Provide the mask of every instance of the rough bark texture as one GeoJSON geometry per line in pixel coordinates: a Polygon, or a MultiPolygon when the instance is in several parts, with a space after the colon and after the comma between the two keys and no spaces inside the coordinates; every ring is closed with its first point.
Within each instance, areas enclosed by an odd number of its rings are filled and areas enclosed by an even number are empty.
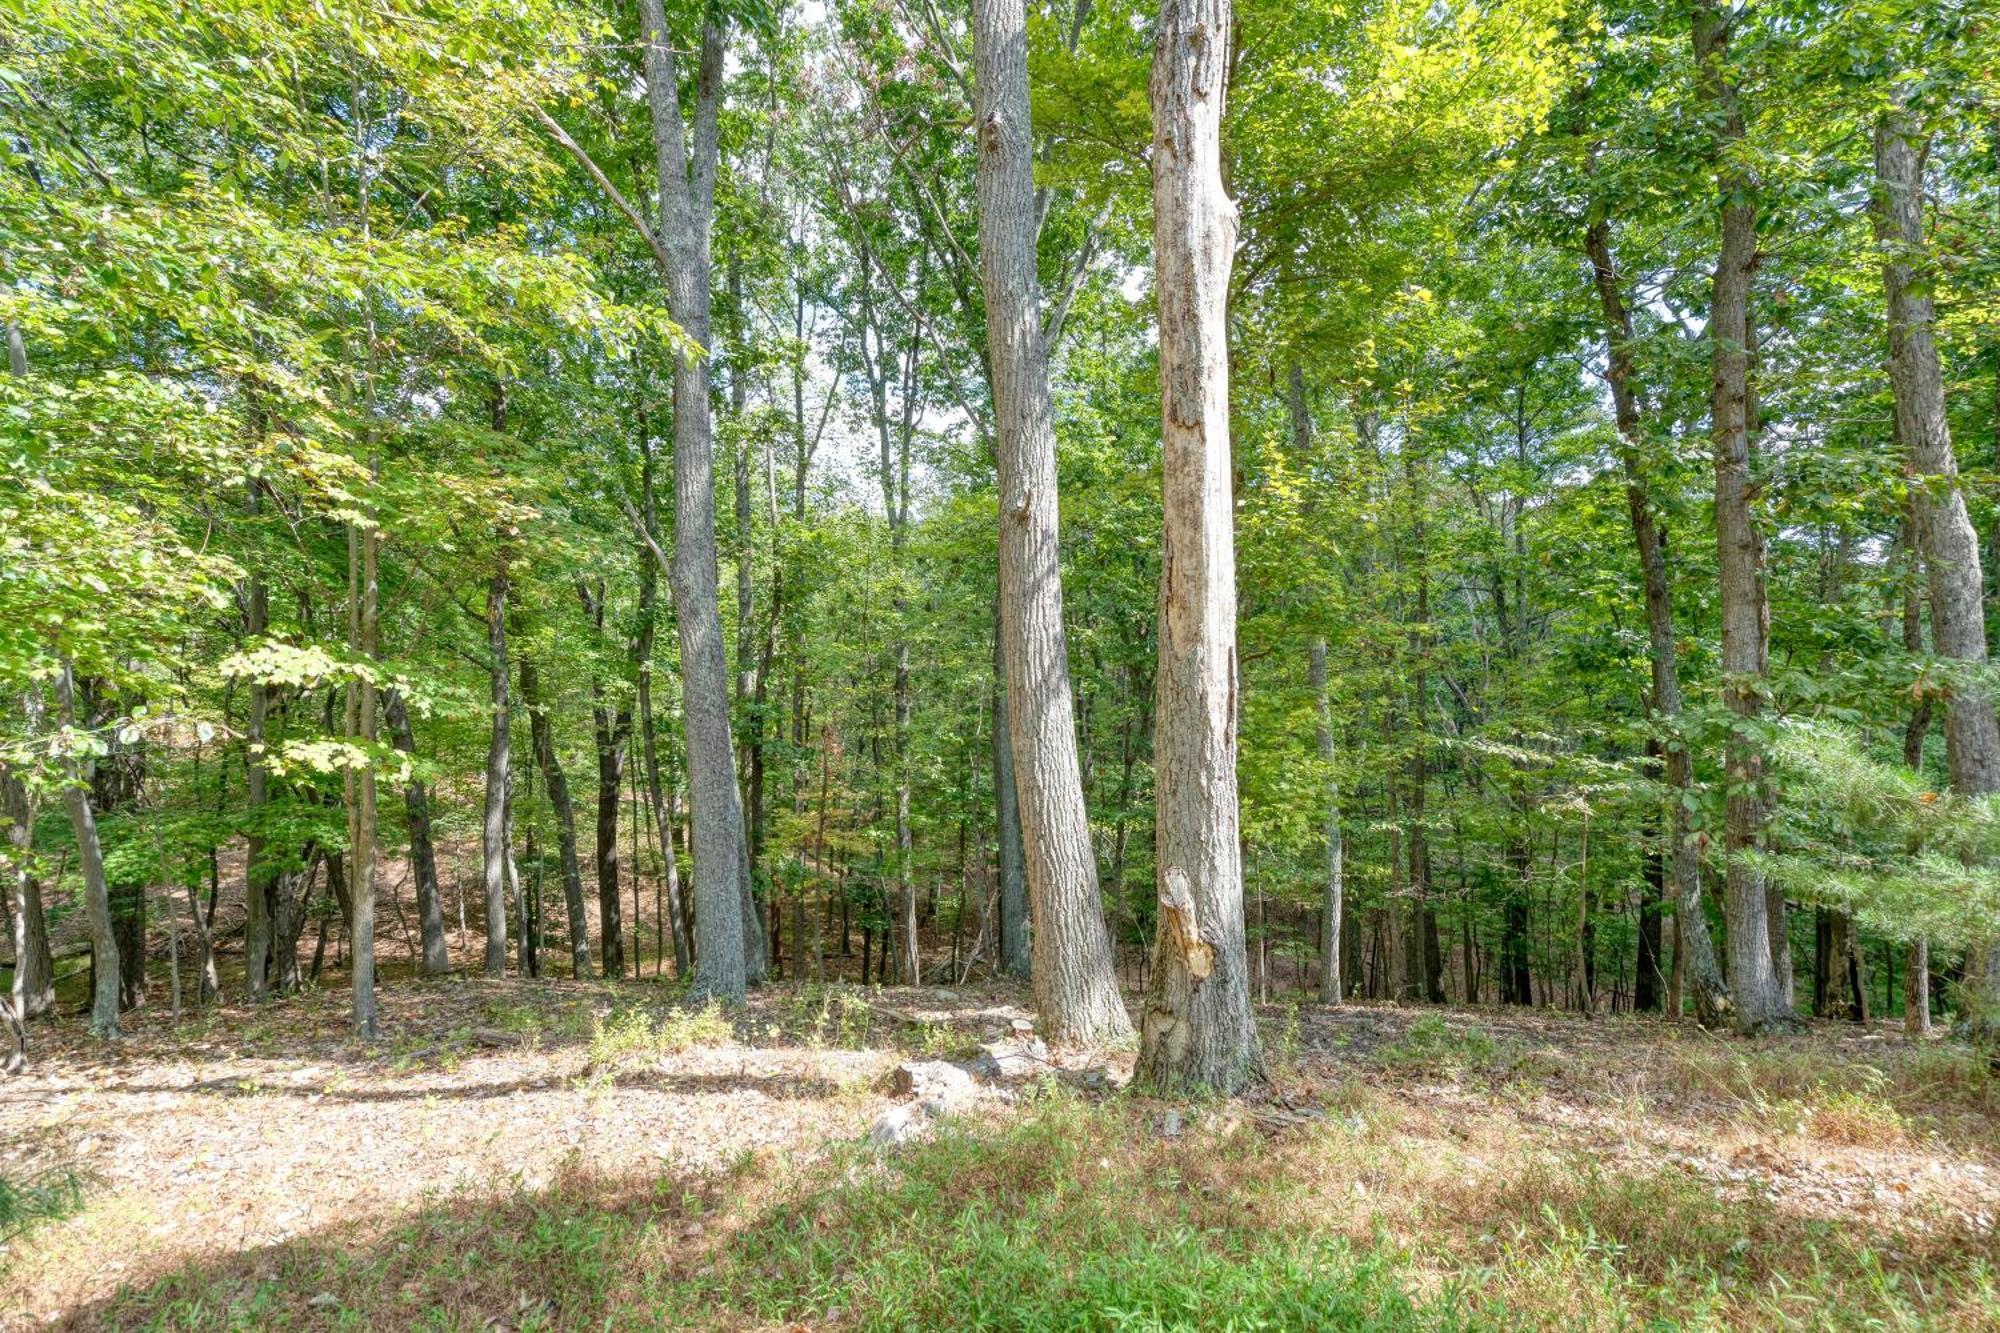
{"type": "Polygon", "coordinates": [[[1132,1028],[1117,988],[1081,781],[1061,590],[1055,443],[1036,260],[1036,220],[1027,65],[1026,14],[1024,0],[974,0],[973,15],[980,261],[988,324],[988,356],[995,414],[999,509],[1000,638],[1005,661],[1008,723],[1034,932],[1030,941],[1034,999],[1050,1039],[1082,1041],[1123,1039],[1132,1028]]]}
{"type": "Polygon", "coordinates": [[[574,809],[566,777],[555,750],[552,728],[541,692],[538,670],[534,662],[524,654],[518,663],[522,702],[529,715],[532,751],[557,822],[559,860],[568,924],[573,977],[587,980],[592,974],[585,903],[581,881],[574,809]]]}
{"type": "Polygon", "coordinates": [[[1339,782],[1331,771],[1335,750],[1328,694],[1327,646],[1324,637],[1315,637],[1310,646],[1309,673],[1316,704],[1315,742],[1319,758],[1328,766],[1324,836],[1325,858],[1320,940],[1321,970],[1318,996],[1323,1004],[1338,1005],[1345,999],[1340,946],[1344,913],[1344,850],[1339,782]]]}
{"type": "Polygon", "coordinates": [[[0,767],[0,817],[4,817],[14,863],[9,874],[10,911],[15,964],[12,981],[12,998],[16,1014],[24,1020],[49,1012],[54,1003],[53,968],[40,883],[29,865],[33,843],[34,803],[24,783],[13,774],[0,767]]]}
{"type": "Polygon", "coordinates": [[[1724,704],[1739,718],[1726,747],[1726,914],[1730,988],[1737,1028],[1749,1033],[1795,1025],[1773,962],[1772,929],[1764,877],[1748,858],[1763,841],[1770,814],[1763,753],[1752,732],[1759,720],[1768,665],[1769,610],[1764,577],[1764,546],[1752,514],[1753,488],[1750,465],[1749,296],[1757,255],[1757,218],[1751,179],[1734,158],[1744,134],[1744,119],[1730,61],[1731,20],[1716,0],[1699,0],[1692,25],[1699,97],[1714,128],[1721,243],[1713,279],[1708,328],[1712,365],[1710,400],[1720,598],[1724,704]]]}
{"type": "Polygon", "coordinates": [[[1666,865],[1684,953],[1684,984],[1692,986],[1697,1019],[1706,1028],[1727,1022],[1731,1007],[1727,987],[1716,958],[1701,895],[1698,851],[1693,842],[1686,797],[1692,788],[1692,758],[1679,731],[1682,703],[1665,532],[1652,504],[1647,482],[1640,407],[1634,382],[1633,323],[1612,253],[1609,222],[1598,220],[1587,231],[1586,244],[1606,332],[1609,382],[1612,392],[1630,520],[1641,565],[1649,641],[1650,710],[1666,734],[1660,742],[1666,788],[1666,865]]]}
{"type": "Polygon", "coordinates": [[[1151,1088],[1236,1090],[1256,1074],[1258,1063],[1245,945],[1236,776],[1238,719],[1227,302],[1237,218],[1221,173],[1221,132],[1231,24],[1229,0],[1163,0],[1149,82],[1153,119],[1152,167],[1163,441],[1163,523],[1155,729],[1158,924],[1135,1078],[1151,1088]]]}
{"type": "Polygon", "coordinates": [[[997,838],[999,971],[1022,980],[1031,977],[1029,902],[1009,725],[1004,660],[997,628],[996,610],[992,749],[997,838]]]}
{"type": "MultiPolygon", "coordinates": [[[[607,699],[602,683],[594,680],[591,687],[593,727],[597,777],[594,859],[600,914],[600,950],[604,977],[617,978],[624,974],[624,950],[619,882],[618,821],[629,714],[614,708],[607,699]]],[[[604,593],[601,585],[594,595],[588,585],[579,584],[579,594],[594,628],[601,636],[604,618],[604,593]]]]}
{"type": "MultiPolygon", "coordinates": [[[[109,1038],[119,1036],[120,989],[118,947],[111,917],[109,890],[87,782],[78,761],[72,756],[65,761],[64,802],[77,848],[93,957],[93,988],[90,1024],[94,1035],[109,1038]]],[[[58,679],[58,702],[65,725],[75,726],[74,683],[70,665],[65,661],[58,679]]]]}
{"type": "Polygon", "coordinates": [[[678,359],[674,371],[675,537],[671,574],[680,644],[696,905],[696,990],[726,1001],[742,1000],[753,969],[760,974],[764,935],[754,912],[743,911],[748,892],[747,853],[731,731],[729,669],[719,611],[713,451],[706,348],[710,334],[710,231],[718,150],[718,118],[724,71],[724,35],[719,17],[703,23],[691,154],[684,130],[674,52],[670,44],[661,0],[642,0],[646,77],[658,175],[661,240],[670,260],[667,275],[671,313],[682,330],[705,350],[678,359]]]}
{"type": "MultiPolygon", "coordinates": [[[[265,997],[272,946],[272,922],[270,908],[272,876],[265,866],[265,841],[261,829],[262,816],[268,804],[268,777],[262,759],[271,690],[261,679],[251,679],[246,736],[246,778],[249,821],[245,858],[245,942],[246,992],[253,1002],[265,997]]],[[[251,648],[268,630],[268,590],[261,576],[253,571],[247,581],[245,641],[251,648]]],[[[254,520],[260,509],[260,481],[251,477],[246,483],[246,513],[254,520]]]]}
{"type": "Polygon", "coordinates": [[[507,809],[511,752],[509,683],[510,671],[507,654],[506,618],[509,583],[504,567],[489,580],[486,607],[489,681],[490,733],[486,766],[482,832],[483,880],[486,919],[483,968],[485,975],[497,977],[505,974],[507,957],[507,809]]]}
{"type": "MultiPolygon", "coordinates": [[[[405,785],[405,804],[411,844],[410,859],[415,882],[421,944],[421,969],[425,975],[443,975],[449,971],[440,888],[430,824],[429,795],[424,783],[414,778],[405,785]]],[[[414,737],[406,705],[400,693],[392,691],[385,697],[384,708],[394,746],[405,754],[415,754],[414,737]]]]}
{"type": "MultiPolygon", "coordinates": [[[[1922,271],[1927,261],[1923,219],[1923,181],[1927,142],[1912,116],[1896,110],[1879,122],[1875,134],[1877,236],[1881,243],[1897,436],[1902,442],[1910,491],[1913,535],[1927,574],[1934,651],[1939,656],[1977,671],[1988,659],[1979,541],[1962,492],[1948,424],[1930,286],[1922,271]]],[[[1977,796],[2000,790],[2000,733],[1991,696],[1969,676],[1954,683],[1945,703],[1944,732],[1952,787],[1961,794],[1977,796]]],[[[1975,1037],[2000,1040],[2000,936],[1984,948],[1983,969],[1967,977],[1970,1005],[1966,1023],[1975,1037]]]]}

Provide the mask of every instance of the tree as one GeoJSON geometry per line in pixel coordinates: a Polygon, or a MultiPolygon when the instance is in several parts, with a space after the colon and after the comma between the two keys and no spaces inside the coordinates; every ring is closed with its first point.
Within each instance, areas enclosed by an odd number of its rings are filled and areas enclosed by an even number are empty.
{"type": "MultiPolygon", "coordinates": [[[[1938,655],[1966,671],[1946,696],[1944,727],[1952,790],[1975,798],[2000,791],[2000,732],[1992,697],[1975,674],[1988,660],[1980,544],[1960,486],[1946,410],[1942,370],[1935,339],[1934,303],[1925,270],[1929,262],[1924,225],[1924,166],[1929,139],[1908,107],[1897,105],[1880,117],[1874,130],[1876,232],[1881,249],[1896,437],[1901,441],[1910,494],[1911,530],[1927,576],[1933,640],[1938,655]]],[[[1985,944],[1982,975],[1969,979],[1978,998],[1968,1017],[1971,1031],[1982,1040],[2000,1040],[2000,938],[1985,944]]]]}
{"type": "Polygon", "coordinates": [[[1761,844],[1770,809],[1759,732],[1768,667],[1770,621],[1764,545],[1753,511],[1751,440],[1751,283],[1758,259],[1755,183],[1742,162],[1745,127],[1736,73],[1730,67],[1731,36],[1738,20],[1716,0],[1701,0],[1694,12],[1693,37],[1700,102],[1713,124],[1716,187],[1722,238],[1713,276],[1707,333],[1712,358],[1711,418],[1725,700],[1735,717],[1727,743],[1726,903],[1729,977],[1737,1027],[1755,1033],[1793,1025],[1786,982],[1774,967],[1773,932],[1783,930],[1782,899],[1774,920],[1763,877],[1751,856],[1761,844]]]}
{"type": "Polygon", "coordinates": [[[1136,1077],[1162,1091],[1194,1086],[1233,1092],[1258,1072],[1245,947],[1236,781],[1238,661],[1230,431],[1227,292],[1236,232],[1235,209],[1223,185],[1221,135],[1232,32],[1229,0],[1163,0],[1156,34],[1150,88],[1154,125],[1152,165],[1159,329],[1164,494],[1155,739],[1158,920],[1136,1077]]]}
{"type": "Polygon", "coordinates": [[[1031,979],[1039,1012],[1050,1036],[1080,1042],[1118,1040],[1132,1029],[1118,990],[1104,921],[1080,773],[1060,574],[1055,436],[1048,386],[1047,332],[1043,325],[1037,274],[1026,14],[1024,0],[974,0],[974,117],[978,162],[980,272],[985,296],[999,501],[999,635],[1005,666],[1006,713],[1033,925],[1031,979]]]}

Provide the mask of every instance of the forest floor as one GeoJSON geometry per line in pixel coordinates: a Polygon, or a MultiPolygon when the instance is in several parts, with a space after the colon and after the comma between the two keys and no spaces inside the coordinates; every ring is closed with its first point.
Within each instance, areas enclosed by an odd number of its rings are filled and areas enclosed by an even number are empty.
{"type": "Polygon", "coordinates": [[[90,1042],[74,1017],[34,1029],[30,1071],[0,1087],[0,1177],[55,1216],[10,1235],[0,1256],[0,1328],[836,1328],[1039,1327],[2000,1326],[2000,1077],[1949,1040],[1912,1043],[1890,1028],[1819,1025],[1799,1039],[1753,1044],[1654,1021],[1471,1010],[1268,1006],[1261,1012],[1270,1082],[1239,1101],[1166,1103],[1125,1092],[1131,1052],[1057,1052],[1050,1067],[956,1091],[951,1113],[934,1121],[889,1086],[899,1063],[967,1057],[1027,1019],[1022,991],[990,982],[949,990],[772,984],[735,1017],[678,1006],[663,985],[450,979],[383,986],[384,1041],[365,1047],[346,1035],[345,995],[335,989],[170,1021],[156,1003],[115,1047],[90,1042]]]}

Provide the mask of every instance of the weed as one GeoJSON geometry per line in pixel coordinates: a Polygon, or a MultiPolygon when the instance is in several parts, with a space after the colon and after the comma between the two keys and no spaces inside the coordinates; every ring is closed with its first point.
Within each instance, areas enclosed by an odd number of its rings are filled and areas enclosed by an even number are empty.
{"type": "Polygon", "coordinates": [[[1497,1047],[1491,1035],[1477,1025],[1453,1028],[1438,1014],[1426,1014],[1416,1020],[1398,1041],[1383,1046],[1376,1054],[1382,1062],[1395,1067],[1414,1068],[1433,1068],[1454,1073],[1467,1069],[1488,1066],[1496,1059],[1497,1047]]]}
{"type": "Polygon", "coordinates": [[[0,1241],[11,1241],[45,1222],[60,1220],[81,1210],[84,1203],[84,1177],[70,1166],[57,1166],[20,1179],[0,1175],[0,1241]]]}

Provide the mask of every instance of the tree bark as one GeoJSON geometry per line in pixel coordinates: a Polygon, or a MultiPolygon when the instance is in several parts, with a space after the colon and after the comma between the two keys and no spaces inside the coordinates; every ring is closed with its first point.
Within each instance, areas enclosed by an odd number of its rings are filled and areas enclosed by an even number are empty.
{"type": "MultiPolygon", "coordinates": [[[[429,794],[423,781],[413,778],[405,786],[405,805],[410,834],[412,871],[415,882],[420,929],[423,974],[433,976],[446,974],[450,968],[445,938],[441,894],[429,813],[429,794]]],[[[383,703],[394,746],[404,754],[415,754],[414,736],[405,701],[399,691],[391,691],[383,703]]]]}
{"type": "MultiPolygon", "coordinates": [[[[1947,762],[1954,792],[1977,797],[2000,790],[2000,733],[1992,698],[1975,675],[1988,658],[1979,542],[1961,488],[1948,423],[1928,269],[1930,264],[1923,224],[1925,163],[1929,140],[1913,114],[1898,107],[1877,123],[1874,142],[1877,180],[1876,231],[1882,250],[1890,357],[1889,371],[1910,493],[1915,545],[1922,555],[1928,581],[1933,647],[1939,657],[1965,665],[1967,676],[1951,682],[1944,717],[1947,762]]],[[[1983,967],[1967,978],[1970,1000],[1965,1026],[1976,1039],[2000,1040],[2000,934],[1983,948],[1983,967]]]]}
{"type": "Polygon", "coordinates": [[[574,809],[566,777],[554,747],[553,730],[541,692],[538,668],[530,656],[522,652],[518,664],[521,698],[529,716],[532,750],[557,822],[559,863],[569,927],[570,953],[574,978],[590,979],[592,971],[585,902],[581,880],[574,809]]]}
{"type": "MultiPolygon", "coordinates": [[[[1710,399],[1721,617],[1723,698],[1735,718],[1726,749],[1726,912],[1730,986],[1736,1026],[1747,1033],[1790,1028],[1797,1024],[1773,962],[1773,931],[1764,876],[1749,858],[1759,850],[1770,818],[1763,749],[1757,738],[1768,668],[1769,607],[1765,584],[1764,544],[1753,517],[1754,486],[1750,466],[1750,286],[1758,255],[1754,181],[1735,159],[1746,130],[1738,90],[1729,62],[1733,19],[1717,0],[1698,0],[1693,17],[1693,47],[1697,68],[1697,95],[1713,125],[1716,193],[1719,200],[1721,242],[1713,280],[1707,335],[1711,346],[1712,378],[1710,399]]],[[[1683,941],[1692,941],[1696,932],[1684,927],[1683,941]]]]}
{"type": "Polygon", "coordinates": [[[1344,999],[1341,941],[1344,915],[1344,848],[1339,781],[1332,771],[1335,751],[1329,695],[1327,647],[1324,637],[1314,637],[1309,648],[1309,679],[1316,706],[1315,742],[1318,756],[1327,769],[1324,829],[1324,875],[1321,918],[1319,998],[1322,1004],[1339,1005],[1344,999]]]}
{"type": "Polygon", "coordinates": [[[669,259],[667,275],[671,313],[682,330],[702,349],[677,360],[674,374],[675,538],[671,573],[679,632],[697,912],[696,991],[728,1002],[740,1001],[752,976],[762,977],[764,937],[756,912],[743,910],[749,896],[747,854],[730,724],[729,671],[719,611],[713,450],[706,347],[710,336],[710,234],[718,153],[718,118],[724,74],[724,30],[714,12],[703,22],[691,153],[681,115],[675,55],[669,41],[662,0],[641,0],[647,90],[656,157],[662,242],[669,259]]]}
{"type": "Polygon", "coordinates": [[[12,997],[16,1014],[24,1020],[48,1013],[54,1004],[53,967],[40,882],[31,869],[35,813],[34,802],[22,780],[0,766],[0,815],[5,817],[13,861],[9,876],[11,928],[15,962],[12,983],[12,997]]]}
{"type": "Polygon", "coordinates": [[[996,864],[998,879],[998,966],[1003,974],[1027,981],[1032,975],[1028,892],[1008,714],[1006,676],[996,607],[994,647],[994,692],[992,702],[993,744],[992,748],[996,822],[996,864]]]}
{"type": "Polygon", "coordinates": [[[511,745],[509,685],[510,671],[507,652],[506,621],[509,586],[505,554],[500,555],[499,567],[489,580],[485,610],[488,645],[490,728],[486,766],[482,833],[483,879],[486,918],[483,969],[486,976],[504,976],[507,959],[507,806],[510,777],[511,745]]]}
{"type": "MultiPolygon", "coordinates": [[[[261,824],[269,802],[268,777],[262,760],[271,690],[262,680],[252,678],[246,728],[246,777],[248,816],[245,861],[245,941],[246,991],[251,1002],[261,1000],[267,993],[272,947],[271,897],[274,878],[265,865],[266,841],[261,824]]],[[[262,576],[253,570],[247,580],[245,639],[251,648],[268,630],[268,591],[262,576]]],[[[260,482],[254,476],[246,481],[246,513],[254,522],[260,510],[260,482]]]]}
{"type": "MultiPolygon", "coordinates": [[[[1685,960],[1684,984],[1692,984],[1697,1020],[1712,1029],[1728,1021],[1731,1006],[1727,986],[1717,963],[1701,894],[1698,853],[1690,825],[1692,758],[1679,728],[1682,709],[1666,535],[1650,494],[1635,372],[1633,322],[1613,255],[1609,222],[1601,219],[1589,227],[1585,240],[1606,333],[1608,379],[1613,397],[1628,510],[1641,567],[1649,639],[1650,709],[1664,734],[1659,741],[1665,785],[1666,862],[1685,960]]],[[[1657,958],[1657,926],[1653,951],[1657,958]]]]}
{"type": "MultiPolygon", "coordinates": [[[[91,1033],[102,1038],[119,1037],[120,985],[119,951],[111,916],[109,890],[86,777],[73,752],[64,760],[64,802],[78,850],[92,950],[93,995],[91,1013],[91,1033]]],[[[65,660],[58,678],[58,701],[65,726],[75,728],[74,681],[71,665],[65,660]]]]}
{"type": "Polygon", "coordinates": [[[1132,1028],[1118,991],[1081,782],[1063,613],[1055,442],[1036,260],[1036,216],[1027,71],[1027,26],[1024,0],[974,0],[973,26],[981,278],[987,305],[988,355],[995,415],[999,511],[1000,640],[1005,661],[1007,714],[1033,929],[1031,979],[1038,1011],[1052,1039],[1086,1042],[1123,1039],[1132,1028]]]}
{"type": "Polygon", "coordinates": [[[1236,778],[1238,710],[1227,302],[1237,216],[1221,177],[1221,135],[1231,30],[1230,0],[1162,0],[1149,87],[1153,116],[1152,171],[1163,442],[1163,522],[1155,731],[1158,923],[1135,1079],[1161,1091],[1202,1087],[1230,1093],[1257,1075],[1259,1060],[1248,989],[1236,778]]]}

